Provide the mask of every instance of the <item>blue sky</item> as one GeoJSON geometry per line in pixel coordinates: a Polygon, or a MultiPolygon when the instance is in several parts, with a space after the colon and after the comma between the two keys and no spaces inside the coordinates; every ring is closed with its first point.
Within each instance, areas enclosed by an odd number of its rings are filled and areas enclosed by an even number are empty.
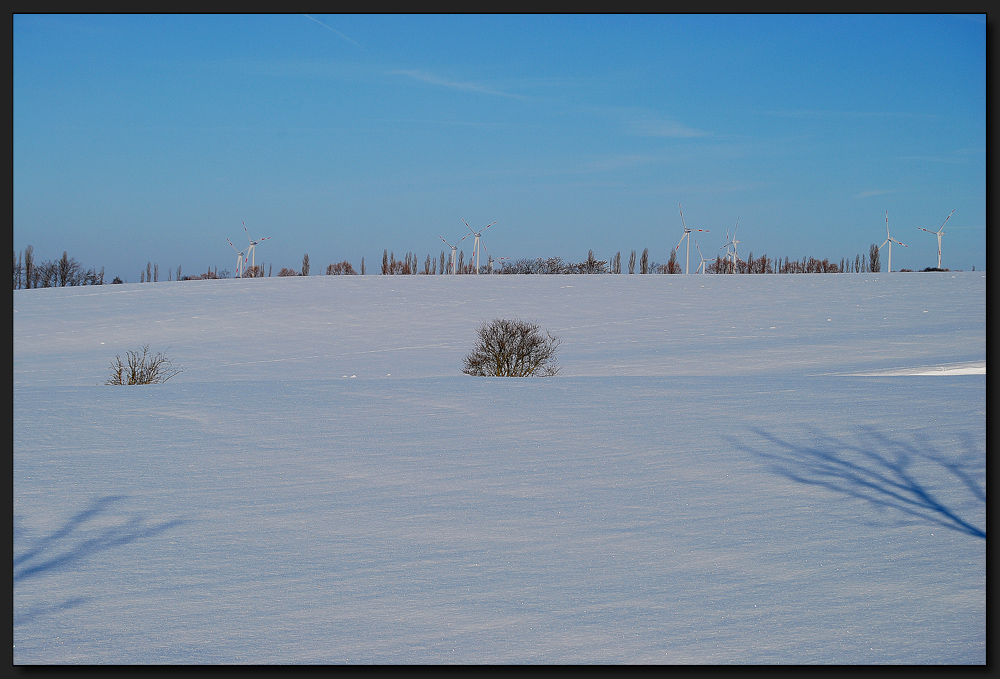
{"type": "MultiPolygon", "coordinates": [[[[14,254],[31,244],[37,259],[56,259],[65,251],[84,264],[136,282],[148,261],[187,275],[213,268],[234,270],[235,254],[225,240],[245,245],[244,221],[252,237],[272,237],[257,247],[257,262],[297,269],[308,252],[313,275],[344,259],[376,272],[384,250],[426,258],[468,233],[462,219],[477,228],[496,222],[482,237],[493,257],[585,259],[590,248],[600,260],[649,248],[652,261],[665,262],[682,235],[680,204],[687,224],[707,257],[723,252],[727,232],[739,221],[740,256],[851,258],[884,241],[886,211],[892,236],[910,247],[892,249],[893,269],[936,266],[937,242],[933,234],[953,209],[943,240],[943,267],[985,268],[986,214],[986,15],[294,15],[14,15],[13,20],[14,254]]],[[[460,246],[470,256],[472,236],[460,246]]]]}

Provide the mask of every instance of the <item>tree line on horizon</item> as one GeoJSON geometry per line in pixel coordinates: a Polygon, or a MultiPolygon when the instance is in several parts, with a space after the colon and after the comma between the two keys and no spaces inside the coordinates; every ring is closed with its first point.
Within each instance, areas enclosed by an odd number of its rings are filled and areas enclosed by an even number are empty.
{"type": "Polygon", "coordinates": [[[32,245],[27,245],[23,251],[14,255],[13,266],[13,285],[15,290],[45,287],[54,287],[88,285],[100,285],[104,283],[105,267],[98,270],[92,268],[86,269],[74,258],[69,257],[65,250],[59,260],[36,261],[32,245]]]}
{"type": "MultiPolygon", "coordinates": [[[[693,271],[714,274],[847,273],[881,273],[881,260],[879,247],[872,243],[867,256],[857,255],[852,259],[843,257],[839,262],[805,256],[800,260],[771,258],[766,255],[755,257],[752,252],[744,259],[718,254],[714,260],[706,260],[693,271]]],[[[105,269],[86,269],[65,251],[59,260],[36,261],[32,246],[28,245],[21,253],[15,252],[13,262],[13,284],[16,289],[105,284],[105,269]]],[[[585,260],[578,262],[564,261],[561,257],[506,259],[496,262],[490,257],[479,268],[479,274],[622,274],[622,254],[620,250],[607,260],[599,260],[590,249],[585,260]]],[[[443,249],[437,257],[428,254],[421,265],[415,253],[407,252],[403,259],[396,259],[394,253],[386,249],[382,256],[381,275],[450,275],[453,269],[456,274],[477,274],[472,256],[467,263],[464,251],[458,250],[455,262],[443,249]]],[[[677,261],[677,249],[671,250],[667,263],[663,264],[650,260],[648,247],[637,256],[636,250],[631,251],[627,264],[627,274],[681,274],[684,270],[677,261]]],[[[168,281],[219,279],[229,278],[233,275],[226,269],[210,268],[203,274],[182,275],[182,267],[177,266],[175,279],[173,269],[168,270],[168,281]]],[[[365,261],[362,256],[359,273],[348,260],[328,264],[325,275],[366,275],[365,261]]],[[[277,272],[278,277],[309,276],[311,269],[307,252],[299,269],[283,267],[277,272]]],[[[243,278],[271,277],[274,266],[262,264],[246,268],[243,278]]],[[[147,262],[145,271],[140,271],[139,282],[159,282],[159,264],[147,262]]],[[[117,275],[110,284],[128,282],[117,275]]],[[[922,271],[939,271],[932,266],[922,271]]]]}

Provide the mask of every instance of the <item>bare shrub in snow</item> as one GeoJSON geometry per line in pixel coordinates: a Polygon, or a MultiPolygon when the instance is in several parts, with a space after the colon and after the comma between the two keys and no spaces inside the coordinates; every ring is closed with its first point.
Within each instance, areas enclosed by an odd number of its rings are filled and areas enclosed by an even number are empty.
{"type": "Polygon", "coordinates": [[[161,351],[151,356],[148,344],[142,346],[141,350],[130,350],[126,352],[126,360],[123,362],[120,356],[116,356],[110,367],[111,373],[105,385],[138,385],[162,383],[183,371],[173,367],[171,361],[161,351]]]}
{"type": "Polygon", "coordinates": [[[475,348],[464,360],[463,373],[475,376],[516,377],[539,376],[555,376],[559,371],[555,356],[560,340],[547,331],[543,333],[537,324],[516,319],[495,319],[482,323],[477,329],[477,340],[475,348]]]}
{"type": "MultiPolygon", "coordinates": [[[[339,263],[331,264],[327,267],[326,274],[329,275],[356,275],[356,272],[351,264],[346,260],[339,263]]],[[[364,268],[362,263],[362,270],[364,268]]]]}

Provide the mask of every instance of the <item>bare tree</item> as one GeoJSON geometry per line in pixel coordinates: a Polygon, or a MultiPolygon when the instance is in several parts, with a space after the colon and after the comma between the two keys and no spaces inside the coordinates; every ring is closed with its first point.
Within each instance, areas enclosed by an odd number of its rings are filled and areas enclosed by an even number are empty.
{"type": "Polygon", "coordinates": [[[463,373],[475,376],[517,377],[537,376],[555,376],[560,369],[555,362],[555,356],[560,340],[547,331],[542,332],[537,324],[516,319],[495,319],[489,322],[483,322],[477,329],[477,340],[475,348],[464,360],[463,373]]]}
{"type": "Polygon", "coordinates": [[[303,258],[302,262],[301,275],[304,276],[308,276],[309,274],[310,267],[308,254],[306,253],[303,258]]]}
{"type": "Polygon", "coordinates": [[[58,263],[54,261],[49,260],[35,266],[34,269],[35,274],[34,278],[33,287],[40,287],[47,288],[56,286],[58,279],[58,263]]]}
{"type": "Polygon", "coordinates": [[[120,356],[116,356],[110,367],[111,374],[105,385],[139,385],[163,383],[183,371],[173,367],[171,361],[161,352],[150,356],[148,344],[144,344],[140,350],[130,350],[126,352],[126,360],[123,362],[120,356]]]}
{"type": "Polygon", "coordinates": [[[870,247],[869,256],[869,272],[877,273],[881,271],[880,258],[880,252],[878,246],[872,243],[870,247]]]}
{"type": "Polygon", "coordinates": [[[64,287],[69,283],[71,276],[70,268],[71,268],[68,254],[65,250],[59,262],[58,269],[58,280],[60,287],[64,287]]]}
{"type": "Polygon", "coordinates": [[[24,254],[24,264],[25,288],[29,289],[33,287],[35,275],[35,270],[33,254],[33,248],[30,244],[25,247],[24,254]]]}
{"type": "Polygon", "coordinates": [[[636,254],[635,250],[632,250],[629,262],[629,274],[634,274],[635,270],[636,258],[636,254]]]}
{"type": "Polygon", "coordinates": [[[644,248],[640,260],[640,274],[645,274],[649,273],[649,261],[648,248],[644,248]]]}
{"type": "Polygon", "coordinates": [[[676,249],[672,249],[670,255],[666,268],[666,273],[673,274],[682,273],[682,269],[677,262],[676,255],[676,249]]]}

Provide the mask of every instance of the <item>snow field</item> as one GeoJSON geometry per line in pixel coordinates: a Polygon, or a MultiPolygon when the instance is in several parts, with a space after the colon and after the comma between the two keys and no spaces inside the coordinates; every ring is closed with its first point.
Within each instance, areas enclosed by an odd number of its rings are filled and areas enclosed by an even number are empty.
{"type": "Polygon", "coordinates": [[[849,377],[846,373],[985,362],[985,280],[979,274],[921,274],[888,276],[699,276],[369,277],[216,281],[29,291],[14,296],[14,663],[589,663],[985,663],[985,375],[849,377]],[[472,378],[459,373],[478,321],[500,314],[528,317],[562,337],[561,377],[523,380],[472,378]],[[125,388],[101,387],[111,357],[146,340],[186,370],[165,385],[125,388]]]}

